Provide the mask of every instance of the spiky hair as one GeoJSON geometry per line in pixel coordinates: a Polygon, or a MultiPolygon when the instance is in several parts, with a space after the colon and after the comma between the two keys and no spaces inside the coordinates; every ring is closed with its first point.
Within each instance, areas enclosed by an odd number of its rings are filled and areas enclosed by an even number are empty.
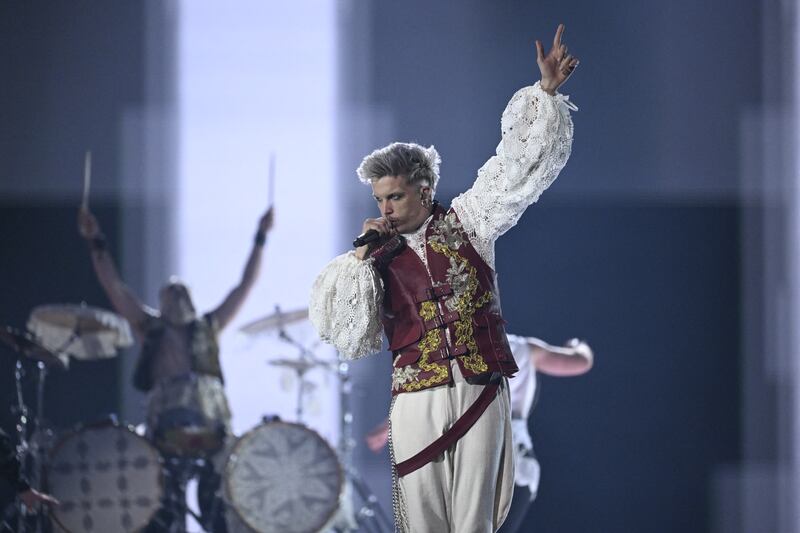
{"type": "Polygon", "coordinates": [[[427,148],[415,143],[406,143],[396,142],[382,148],[377,149],[363,159],[357,170],[358,177],[364,184],[369,184],[385,176],[403,176],[410,185],[425,183],[431,188],[432,196],[435,192],[438,183],[441,158],[433,145],[427,148]]]}

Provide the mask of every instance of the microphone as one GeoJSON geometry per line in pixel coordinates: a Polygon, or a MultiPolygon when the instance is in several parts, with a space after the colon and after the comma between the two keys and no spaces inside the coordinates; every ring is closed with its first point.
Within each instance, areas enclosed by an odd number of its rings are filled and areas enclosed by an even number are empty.
{"type": "Polygon", "coordinates": [[[353,247],[357,248],[373,242],[380,238],[380,234],[377,230],[373,229],[369,229],[364,233],[356,238],[353,242],[353,247]]]}

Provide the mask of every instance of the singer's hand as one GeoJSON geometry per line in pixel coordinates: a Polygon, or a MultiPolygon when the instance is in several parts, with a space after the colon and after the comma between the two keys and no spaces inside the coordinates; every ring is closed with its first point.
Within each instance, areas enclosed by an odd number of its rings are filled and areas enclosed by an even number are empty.
{"type": "MultiPolygon", "coordinates": [[[[382,237],[394,234],[396,232],[390,221],[389,221],[384,218],[379,218],[375,219],[365,219],[362,229],[362,234],[371,229],[378,231],[382,237]]],[[[371,245],[365,245],[355,250],[355,255],[359,260],[363,260],[369,251],[371,245]]]]}

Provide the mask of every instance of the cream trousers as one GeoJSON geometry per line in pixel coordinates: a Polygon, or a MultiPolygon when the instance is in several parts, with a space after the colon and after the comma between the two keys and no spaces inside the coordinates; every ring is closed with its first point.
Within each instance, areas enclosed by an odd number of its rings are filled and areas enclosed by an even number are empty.
{"type": "MultiPolygon", "coordinates": [[[[466,434],[441,456],[419,469],[399,479],[395,495],[398,499],[395,518],[397,530],[406,533],[492,533],[498,529],[507,515],[513,493],[514,471],[508,381],[504,378],[495,398],[480,418],[466,434]]],[[[391,427],[391,443],[394,460],[398,463],[414,455],[443,434],[477,398],[483,389],[483,385],[471,385],[464,380],[457,365],[452,362],[454,386],[445,385],[416,392],[402,393],[395,398],[390,415],[391,427]]]]}

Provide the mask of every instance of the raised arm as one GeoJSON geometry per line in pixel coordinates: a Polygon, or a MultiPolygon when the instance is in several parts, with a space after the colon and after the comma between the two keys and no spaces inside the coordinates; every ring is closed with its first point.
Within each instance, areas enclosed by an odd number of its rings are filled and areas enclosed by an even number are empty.
{"type": "Polygon", "coordinates": [[[593,352],[587,343],[574,339],[570,340],[564,347],[552,346],[537,338],[529,337],[525,339],[530,346],[532,361],[536,370],[547,375],[565,377],[581,375],[589,371],[593,364],[593,352]]]}
{"type": "Polygon", "coordinates": [[[105,236],[102,232],[95,216],[86,209],[80,209],[78,217],[78,227],[79,233],[88,243],[94,270],[101,285],[115,310],[129,321],[136,335],[141,338],[143,331],[143,325],[150,314],[149,310],[121,279],[113,259],[107,249],[105,236]]]}
{"type": "Polygon", "coordinates": [[[515,225],[528,206],[538,200],[539,196],[552,184],[564,166],[571,152],[573,127],[569,109],[576,109],[566,97],[555,92],[571,74],[578,62],[561,42],[564,29],[562,24],[556,32],[552,49],[545,56],[541,43],[537,42],[537,60],[542,80],[516,92],[506,106],[501,119],[501,140],[494,155],[481,168],[472,187],[454,200],[452,205],[479,253],[492,267],[494,262],[494,243],[497,238],[515,225]]]}
{"type": "Polygon", "coordinates": [[[266,243],[266,236],[273,226],[274,222],[274,210],[271,206],[260,219],[252,249],[248,258],[239,284],[234,287],[222,302],[212,313],[217,322],[219,329],[222,329],[230,323],[244,303],[259,275],[262,262],[262,253],[266,243]]]}

